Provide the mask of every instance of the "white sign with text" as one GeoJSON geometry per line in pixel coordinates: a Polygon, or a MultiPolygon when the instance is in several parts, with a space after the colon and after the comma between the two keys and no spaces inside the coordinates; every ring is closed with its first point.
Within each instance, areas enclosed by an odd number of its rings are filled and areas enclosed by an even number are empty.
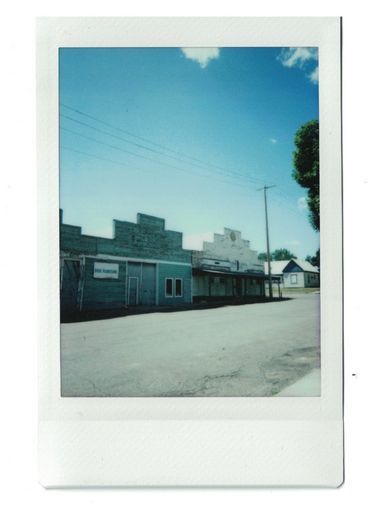
{"type": "Polygon", "coordinates": [[[116,263],[109,263],[95,262],[94,265],[94,278],[101,278],[118,279],[119,275],[119,265],[116,263]]]}

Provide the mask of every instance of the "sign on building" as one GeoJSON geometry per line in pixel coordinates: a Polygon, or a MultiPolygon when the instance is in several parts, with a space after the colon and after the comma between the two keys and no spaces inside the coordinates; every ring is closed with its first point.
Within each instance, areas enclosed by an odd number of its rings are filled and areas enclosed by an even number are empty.
{"type": "Polygon", "coordinates": [[[114,279],[118,279],[119,275],[119,265],[116,263],[111,263],[95,262],[94,265],[94,278],[114,279]]]}

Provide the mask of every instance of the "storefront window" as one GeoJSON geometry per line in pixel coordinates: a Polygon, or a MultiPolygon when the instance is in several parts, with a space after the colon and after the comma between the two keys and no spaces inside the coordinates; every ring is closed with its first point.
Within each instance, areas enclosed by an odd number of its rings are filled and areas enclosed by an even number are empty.
{"type": "Polygon", "coordinates": [[[172,297],[173,295],[173,279],[171,278],[166,278],[165,285],[165,296],[168,297],[172,297]]]}
{"type": "Polygon", "coordinates": [[[176,279],[175,282],[175,296],[178,297],[182,297],[182,279],[176,279]]]}

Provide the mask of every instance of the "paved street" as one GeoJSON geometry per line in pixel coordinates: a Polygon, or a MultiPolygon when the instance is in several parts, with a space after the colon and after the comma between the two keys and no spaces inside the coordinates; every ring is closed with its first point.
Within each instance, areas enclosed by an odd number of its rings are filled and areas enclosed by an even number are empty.
{"type": "MultiPolygon", "coordinates": [[[[62,392],[65,396],[272,396],[296,382],[319,366],[319,294],[296,295],[289,301],[225,307],[213,309],[139,315],[91,322],[61,324],[62,392]]],[[[308,396],[308,387],[303,395],[308,396]]]]}

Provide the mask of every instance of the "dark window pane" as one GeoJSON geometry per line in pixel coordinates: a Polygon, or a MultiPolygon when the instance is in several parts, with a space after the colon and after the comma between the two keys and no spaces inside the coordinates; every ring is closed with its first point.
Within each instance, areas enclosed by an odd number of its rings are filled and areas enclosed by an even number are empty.
{"type": "Polygon", "coordinates": [[[176,279],[175,284],[175,295],[178,296],[182,296],[182,280],[180,279],[176,279]]]}
{"type": "Polygon", "coordinates": [[[173,280],[171,279],[166,279],[166,296],[172,296],[173,294],[173,280]]]}

